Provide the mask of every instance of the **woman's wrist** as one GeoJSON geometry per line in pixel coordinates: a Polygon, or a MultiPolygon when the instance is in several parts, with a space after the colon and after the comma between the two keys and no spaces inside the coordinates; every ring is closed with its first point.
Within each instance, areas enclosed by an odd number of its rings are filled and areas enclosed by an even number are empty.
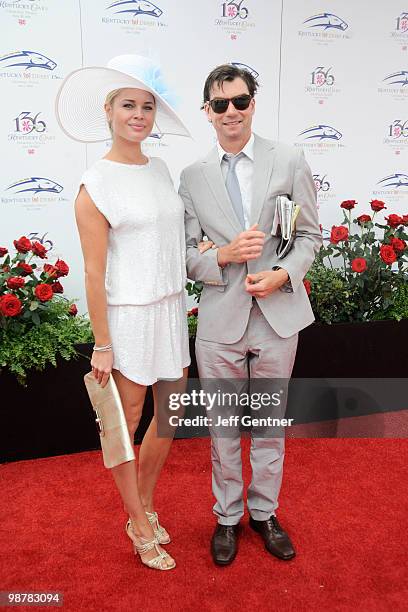
{"type": "Polygon", "coordinates": [[[93,347],[93,349],[95,352],[99,352],[112,351],[112,343],[103,344],[99,344],[95,343],[93,347]]]}

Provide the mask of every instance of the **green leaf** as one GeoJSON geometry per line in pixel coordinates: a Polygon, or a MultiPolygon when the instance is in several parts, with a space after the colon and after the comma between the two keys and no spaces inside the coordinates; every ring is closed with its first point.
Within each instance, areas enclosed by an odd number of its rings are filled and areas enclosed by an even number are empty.
{"type": "Polygon", "coordinates": [[[30,304],[29,310],[31,311],[35,311],[39,306],[39,303],[36,301],[32,301],[30,304]]]}
{"type": "Polygon", "coordinates": [[[40,318],[37,312],[32,312],[31,316],[32,320],[35,325],[39,326],[41,322],[40,318]]]}

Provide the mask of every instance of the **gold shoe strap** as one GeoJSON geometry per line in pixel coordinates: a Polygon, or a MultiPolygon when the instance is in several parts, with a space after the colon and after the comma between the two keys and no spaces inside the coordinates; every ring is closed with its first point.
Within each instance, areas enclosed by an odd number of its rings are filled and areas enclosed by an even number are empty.
{"type": "Polygon", "coordinates": [[[160,537],[161,536],[167,535],[167,533],[163,527],[159,524],[158,516],[157,512],[155,512],[151,513],[146,511],[146,513],[149,523],[154,527],[155,531],[159,533],[160,537]],[[157,526],[153,525],[156,523],[157,526]]]}

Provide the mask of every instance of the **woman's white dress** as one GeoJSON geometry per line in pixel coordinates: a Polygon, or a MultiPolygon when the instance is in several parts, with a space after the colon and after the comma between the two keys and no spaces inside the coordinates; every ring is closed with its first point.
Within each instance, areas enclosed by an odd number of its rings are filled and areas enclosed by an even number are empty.
{"type": "Polygon", "coordinates": [[[109,231],[106,278],[106,289],[108,308],[108,323],[113,346],[114,367],[130,380],[143,385],[150,385],[161,379],[177,379],[182,377],[182,369],[190,364],[184,287],[186,282],[184,224],[184,209],[182,201],[175,190],[165,162],[158,158],[150,158],[146,165],[125,164],[104,159],[98,161],[84,173],[81,181],[98,209],[106,218],[110,226],[109,231]]]}

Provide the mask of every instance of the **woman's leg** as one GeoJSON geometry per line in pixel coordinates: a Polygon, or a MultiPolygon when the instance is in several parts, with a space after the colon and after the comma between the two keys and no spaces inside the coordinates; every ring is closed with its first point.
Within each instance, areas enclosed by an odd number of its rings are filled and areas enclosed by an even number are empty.
{"type": "MultiPolygon", "coordinates": [[[[119,465],[111,469],[112,474],[132,523],[132,527],[136,536],[146,538],[150,540],[154,537],[154,533],[145,513],[145,509],[141,500],[138,485],[138,481],[136,465],[136,461],[130,461],[119,465]]],[[[129,433],[132,443],[134,439],[134,435],[141,417],[146,390],[146,387],[135,383],[124,377],[118,370],[113,370],[112,374],[118,389],[121,399],[125,415],[129,433]]],[[[142,555],[146,561],[157,556],[157,551],[154,549],[142,555]]],[[[166,561],[169,566],[173,564],[173,560],[170,558],[166,561]]]]}
{"type": "Polygon", "coordinates": [[[173,382],[160,381],[153,386],[154,406],[154,416],[144,437],[140,448],[139,457],[139,489],[141,500],[146,511],[154,512],[154,490],[162,468],[168,455],[175,431],[175,428],[168,425],[164,422],[169,414],[176,414],[180,416],[179,412],[175,413],[168,410],[168,399],[169,393],[184,393],[187,382],[188,368],[184,368],[183,372],[183,376],[180,380],[173,382]],[[158,433],[158,421],[160,424],[158,433]]]}

